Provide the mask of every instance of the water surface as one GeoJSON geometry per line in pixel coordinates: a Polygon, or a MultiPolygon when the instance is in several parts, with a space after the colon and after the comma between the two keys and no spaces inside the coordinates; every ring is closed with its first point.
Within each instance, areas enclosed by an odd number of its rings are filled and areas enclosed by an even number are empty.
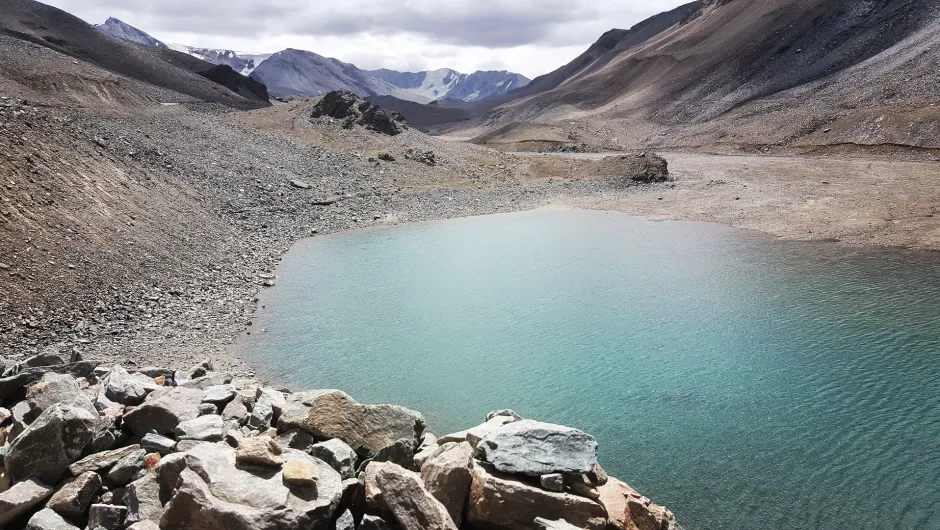
{"type": "Polygon", "coordinates": [[[649,222],[608,211],[543,211],[416,224],[319,238],[299,243],[282,261],[277,287],[266,292],[251,335],[241,344],[273,380],[299,388],[342,388],[362,402],[396,402],[424,412],[434,433],[442,434],[478,424],[489,410],[511,407],[524,416],[578,427],[597,436],[604,468],[675,512],[686,530],[725,529],[940,529],[940,257],[931,253],[853,248],[834,244],[779,242],[759,235],[710,224],[649,222]]]}

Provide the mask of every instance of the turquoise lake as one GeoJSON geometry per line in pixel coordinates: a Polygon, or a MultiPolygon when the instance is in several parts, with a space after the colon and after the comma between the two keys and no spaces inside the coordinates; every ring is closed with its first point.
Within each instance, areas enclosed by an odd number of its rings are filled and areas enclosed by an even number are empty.
{"type": "Polygon", "coordinates": [[[511,408],[526,417],[578,427],[598,437],[601,463],[607,470],[674,512],[685,530],[825,529],[829,530],[940,529],[940,255],[899,250],[853,248],[837,244],[786,242],[718,225],[676,222],[654,223],[608,211],[539,211],[379,228],[299,242],[279,266],[277,286],[262,295],[263,308],[241,344],[269,380],[296,388],[341,388],[361,402],[402,404],[422,412],[437,435],[479,424],[489,410],[511,408]]]}

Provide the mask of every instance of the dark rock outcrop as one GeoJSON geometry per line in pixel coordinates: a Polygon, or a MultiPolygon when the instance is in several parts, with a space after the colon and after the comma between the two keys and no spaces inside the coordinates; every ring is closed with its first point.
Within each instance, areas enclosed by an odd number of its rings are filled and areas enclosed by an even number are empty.
{"type": "Polygon", "coordinates": [[[327,117],[344,120],[344,127],[349,128],[355,125],[359,125],[373,131],[392,136],[400,134],[407,128],[404,117],[397,113],[388,113],[375,104],[362,99],[353,92],[341,90],[329,92],[315,105],[310,117],[315,118],[327,117]]]}

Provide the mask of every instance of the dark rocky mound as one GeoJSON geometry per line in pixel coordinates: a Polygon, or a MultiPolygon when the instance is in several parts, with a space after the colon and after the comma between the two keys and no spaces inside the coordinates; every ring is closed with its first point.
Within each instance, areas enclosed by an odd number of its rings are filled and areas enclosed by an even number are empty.
{"type": "Polygon", "coordinates": [[[228,65],[216,65],[205,71],[196,72],[204,77],[227,88],[231,91],[250,99],[256,99],[267,102],[269,101],[269,94],[266,86],[252,78],[240,74],[236,72],[228,65]]]}
{"type": "Polygon", "coordinates": [[[641,183],[645,184],[659,182],[665,182],[669,180],[668,164],[665,159],[653,153],[642,153],[634,155],[614,156],[605,158],[597,163],[598,174],[607,177],[609,181],[616,185],[628,185],[632,183],[641,183]]]}
{"type": "Polygon", "coordinates": [[[315,118],[327,117],[344,120],[344,127],[349,128],[358,125],[380,133],[392,136],[400,134],[407,129],[404,117],[396,112],[386,112],[372,102],[364,100],[352,92],[343,90],[328,92],[315,106],[310,117],[315,118]]]}
{"type": "Polygon", "coordinates": [[[453,101],[435,101],[429,104],[423,104],[404,100],[391,96],[370,96],[365,99],[391,112],[397,112],[405,115],[410,126],[427,133],[434,131],[436,126],[444,124],[468,120],[471,113],[463,108],[466,104],[460,100],[453,101]]]}

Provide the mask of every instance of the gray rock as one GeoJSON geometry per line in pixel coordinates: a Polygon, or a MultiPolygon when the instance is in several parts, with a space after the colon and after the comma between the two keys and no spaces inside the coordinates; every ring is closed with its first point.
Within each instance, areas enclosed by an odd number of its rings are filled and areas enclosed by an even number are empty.
{"type": "Polygon", "coordinates": [[[282,431],[299,428],[318,438],[338,438],[346,442],[363,458],[371,457],[384,448],[402,439],[410,439],[414,448],[425,427],[424,417],[419,413],[396,405],[364,405],[358,403],[345,393],[337,390],[322,390],[320,391],[291,394],[287,400],[282,415],[278,421],[278,428],[282,431]]]}
{"type": "Polygon", "coordinates": [[[193,379],[177,383],[178,387],[195,388],[205,391],[208,387],[230,384],[233,378],[233,375],[217,372],[208,372],[207,374],[193,379]]]}
{"type": "Polygon", "coordinates": [[[14,375],[6,377],[0,378],[0,403],[14,393],[24,388],[33,383],[37,382],[46,374],[51,372],[71,375],[75,378],[85,377],[93,372],[98,363],[86,361],[80,361],[80,362],[50,366],[46,366],[29,368],[24,368],[14,375]]]}
{"type": "Polygon", "coordinates": [[[342,482],[338,473],[320,460],[295,450],[284,450],[285,466],[296,459],[317,465],[318,478],[315,486],[302,487],[284,485],[281,469],[236,465],[236,450],[223,444],[199,444],[186,453],[171,454],[172,462],[162,462],[158,469],[158,479],[163,487],[176,490],[165,507],[160,526],[164,530],[180,530],[198,528],[202,530],[239,530],[313,528],[328,528],[338,507],[342,492],[342,482]]]}
{"type": "Polygon", "coordinates": [[[177,440],[218,441],[222,441],[223,433],[224,421],[220,415],[206,415],[182,422],[177,425],[175,432],[177,440]]]}
{"type": "Polygon", "coordinates": [[[152,379],[155,379],[159,377],[163,377],[169,381],[173,379],[174,371],[169,369],[156,367],[146,367],[136,370],[138,374],[144,375],[152,379]]]}
{"type": "Polygon", "coordinates": [[[400,527],[404,530],[458,530],[445,506],[427,491],[418,475],[395,464],[386,462],[372,462],[367,467],[363,478],[366,501],[373,509],[392,514],[400,527]]]}
{"type": "Polygon", "coordinates": [[[181,422],[196,419],[199,415],[199,406],[202,402],[203,392],[197,389],[176,387],[157,390],[149,395],[145,402],[124,416],[124,422],[135,434],[142,435],[154,431],[160,434],[174,433],[177,425],[181,422]]]}
{"type": "Polygon", "coordinates": [[[485,421],[488,421],[496,417],[507,417],[512,418],[513,421],[519,421],[524,419],[516,413],[510,409],[504,409],[493,411],[487,414],[485,421]]]}
{"type": "Polygon", "coordinates": [[[273,439],[267,436],[255,436],[257,437],[245,438],[239,441],[236,453],[236,462],[240,464],[246,464],[277,467],[283,465],[283,460],[282,455],[283,451],[280,445],[273,439]]]}
{"type": "Polygon", "coordinates": [[[244,397],[240,395],[236,395],[234,399],[225,406],[222,412],[223,419],[227,421],[236,421],[240,424],[246,423],[249,413],[244,397]]]}
{"type": "Polygon", "coordinates": [[[29,407],[33,415],[37,416],[55,404],[62,404],[82,408],[97,416],[98,412],[91,400],[81,389],[77,381],[71,375],[50,373],[44,375],[38,382],[27,389],[26,398],[29,407]]]}
{"type": "Polygon", "coordinates": [[[83,449],[93,440],[98,418],[83,408],[61,405],[53,405],[42,414],[19,436],[11,444],[4,459],[4,466],[14,481],[22,481],[32,476],[44,482],[54,484],[68,473],[68,467],[79,458],[83,449]]]}
{"type": "Polygon", "coordinates": [[[259,387],[256,392],[256,401],[263,396],[267,396],[269,399],[271,404],[275,419],[279,418],[283,411],[283,408],[286,403],[286,395],[282,392],[271,388],[259,387]]]}
{"type": "Polygon", "coordinates": [[[199,416],[214,415],[218,415],[219,411],[217,406],[211,403],[203,403],[198,406],[199,416]]]}
{"type": "Polygon", "coordinates": [[[439,446],[437,437],[429,433],[424,435],[421,443],[415,453],[414,460],[415,469],[420,470],[425,462],[440,446],[439,446]]]}
{"type": "Polygon", "coordinates": [[[9,523],[21,516],[26,514],[38,505],[52,494],[52,488],[45,485],[34,479],[30,479],[16,484],[0,494],[0,528],[4,527],[9,523]]]}
{"type": "Polygon", "coordinates": [[[336,521],[335,526],[335,530],[356,530],[353,515],[349,510],[345,510],[336,521]]]}
{"type": "Polygon", "coordinates": [[[253,429],[262,430],[269,428],[274,414],[273,407],[273,403],[270,397],[266,395],[262,395],[258,399],[253,408],[250,416],[248,420],[248,426],[253,429]]]}
{"type": "Polygon", "coordinates": [[[592,471],[597,463],[596,453],[597,443],[594,437],[579,430],[563,426],[539,422],[532,420],[521,420],[503,425],[482,439],[477,448],[476,457],[485,462],[492,464],[494,468],[502,472],[523,474],[533,476],[555,473],[586,473],[592,471]]]}
{"type": "Polygon", "coordinates": [[[461,525],[472,479],[471,475],[473,447],[467,442],[455,443],[451,442],[442,446],[427,459],[421,471],[421,477],[426,489],[439,501],[446,507],[452,519],[457,526],[461,525]]]}
{"type": "Polygon", "coordinates": [[[580,530],[579,528],[568,523],[564,520],[553,521],[542,518],[537,518],[534,520],[536,527],[542,530],[580,530]]]}
{"type": "Polygon", "coordinates": [[[145,520],[129,525],[126,530],[160,530],[159,524],[148,520],[145,520]]]}
{"type": "Polygon", "coordinates": [[[222,408],[236,396],[236,387],[231,384],[225,384],[223,385],[219,385],[211,386],[205,389],[205,395],[203,399],[203,403],[210,403],[221,408],[222,408]]]}
{"type": "Polygon", "coordinates": [[[188,374],[190,379],[197,379],[202,377],[214,371],[214,366],[210,359],[206,359],[201,363],[195,366],[188,374]]]}
{"type": "Polygon", "coordinates": [[[366,514],[362,519],[358,530],[392,530],[392,526],[380,517],[366,514]]]}
{"type": "Polygon", "coordinates": [[[90,471],[97,472],[108,468],[126,456],[139,452],[141,448],[139,445],[132,445],[108,451],[92,454],[80,460],[69,466],[69,470],[74,477],[90,471]]]}
{"type": "Polygon", "coordinates": [[[443,436],[438,439],[438,445],[451,442],[461,442],[466,441],[476,448],[481,440],[488,435],[494,432],[507,423],[518,421],[509,416],[494,416],[482,424],[472,428],[443,436]]]}
{"type": "Polygon", "coordinates": [[[92,471],[87,471],[74,478],[59,488],[48,501],[47,507],[61,515],[73,519],[80,518],[84,513],[102,486],[102,479],[98,474],[92,471]]]}
{"type": "Polygon", "coordinates": [[[560,473],[543,474],[540,478],[540,484],[543,489],[554,492],[564,492],[565,480],[564,475],[560,473]]]}
{"type": "MultiPolygon", "coordinates": [[[[280,446],[310,452],[311,447],[316,444],[314,438],[309,434],[298,429],[293,429],[278,435],[277,440],[280,446]]],[[[337,469],[342,476],[343,472],[337,469]]],[[[355,456],[350,447],[349,450],[355,456]]],[[[318,458],[325,459],[318,456],[318,458]]]]}
{"type": "Polygon", "coordinates": [[[140,446],[147,451],[158,453],[164,456],[173,452],[174,452],[177,441],[155,433],[148,433],[142,438],[140,446]]]}
{"type": "Polygon", "coordinates": [[[88,529],[94,529],[101,528],[105,530],[124,530],[127,513],[126,507],[106,504],[94,504],[90,506],[88,516],[88,529]]]}
{"type": "Polygon", "coordinates": [[[25,530],[78,530],[78,528],[67,521],[51,509],[43,509],[32,516],[26,525],[25,530]]]}
{"type": "Polygon", "coordinates": [[[54,347],[49,347],[40,354],[30,357],[23,361],[22,365],[26,367],[42,367],[66,364],[67,360],[59,354],[58,350],[54,347]]]}
{"type": "Polygon", "coordinates": [[[396,441],[382,449],[371,459],[376,462],[392,462],[406,469],[413,471],[417,470],[414,463],[414,439],[404,439],[396,441]]]}
{"type": "Polygon", "coordinates": [[[126,455],[117,461],[106,474],[106,478],[111,485],[120,486],[126,485],[131,479],[143,466],[147,452],[144,448],[137,451],[126,455]]]}
{"type": "Polygon", "coordinates": [[[114,365],[104,384],[104,393],[107,398],[117,403],[129,406],[136,406],[143,402],[149,392],[140,381],[132,377],[124,368],[119,365],[114,365]]]}
{"type": "Polygon", "coordinates": [[[164,511],[160,498],[160,487],[155,473],[146,473],[140,478],[129,484],[125,490],[124,501],[127,511],[126,524],[148,521],[158,524],[164,511]]]}
{"type": "Polygon", "coordinates": [[[341,475],[344,480],[355,477],[358,456],[350,446],[341,440],[335,438],[312,445],[309,450],[310,454],[322,460],[328,464],[341,475]]]}

